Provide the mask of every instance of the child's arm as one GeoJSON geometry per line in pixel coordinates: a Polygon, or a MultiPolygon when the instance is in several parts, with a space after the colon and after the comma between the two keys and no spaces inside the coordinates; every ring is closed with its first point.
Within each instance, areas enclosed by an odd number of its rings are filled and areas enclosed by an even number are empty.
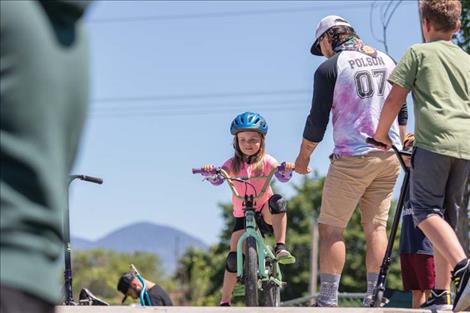
{"type": "Polygon", "coordinates": [[[377,141],[386,144],[387,150],[391,148],[392,142],[389,137],[388,133],[391,126],[400,111],[401,108],[406,99],[409,90],[398,85],[394,84],[384,104],[380,117],[375,135],[372,137],[377,141]]]}

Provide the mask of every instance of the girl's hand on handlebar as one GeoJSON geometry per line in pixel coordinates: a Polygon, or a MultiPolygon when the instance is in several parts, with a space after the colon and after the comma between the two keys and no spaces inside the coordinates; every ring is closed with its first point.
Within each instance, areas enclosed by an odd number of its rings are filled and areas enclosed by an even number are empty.
{"type": "Polygon", "coordinates": [[[212,172],[215,168],[215,166],[211,164],[208,164],[204,165],[200,168],[204,169],[202,170],[208,173],[212,172]]]}
{"type": "Polygon", "coordinates": [[[295,167],[295,164],[291,162],[283,162],[283,164],[282,164],[284,168],[283,167],[283,172],[290,172],[294,171],[295,167]]]}

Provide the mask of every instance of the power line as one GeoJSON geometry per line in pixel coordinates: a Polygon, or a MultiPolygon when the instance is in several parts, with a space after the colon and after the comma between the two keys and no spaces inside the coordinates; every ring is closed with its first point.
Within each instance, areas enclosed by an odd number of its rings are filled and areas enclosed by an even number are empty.
{"type": "Polygon", "coordinates": [[[338,9],[362,9],[369,6],[369,3],[359,4],[357,3],[353,5],[336,5],[334,6],[330,5],[310,7],[274,9],[264,10],[249,10],[241,11],[205,13],[185,14],[163,15],[132,17],[123,17],[87,20],[88,23],[98,24],[122,22],[134,22],[168,20],[194,19],[207,18],[219,18],[240,16],[257,15],[279,14],[296,13],[300,13],[312,11],[320,11],[338,9]]]}
{"type": "Polygon", "coordinates": [[[203,94],[169,95],[160,95],[140,96],[120,97],[116,97],[98,98],[90,101],[94,103],[101,102],[132,102],[147,101],[170,100],[197,99],[224,98],[255,96],[285,95],[291,95],[300,94],[311,93],[311,90],[303,89],[293,89],[291,90],[282,90],[260,91],[237,92],[235,93],[211,93],[203,94]]]}
{"type": "Polygon", "coordinates": [[[204,112],[225,110],[230,109],[242,110],[246,108],[258,108],[269,109],[283,107],[294,104],[305,103],[304,108],[309,105],[309,101],[288,99],[275,102],[260,102],[238,103],[233,103],[213,104],[208,106],[198,104],[173,107],[166,106],[164,107],[142,107],[138,108],[128,107],[123,107],[118,109],[106,110],[102,111],[96,110],[91,111],[92,114],[102,115],[125,114],[143,114],[155,112],[156,113],[170,113],[168,114],[183,112],[204,111],[204,112]]]}
{"type": "MultiPolygon", "coordinates": [[[[122,118],[137,117],[172,116],[187,116],[200,115],[215,114],[219,114],[236,111],[240,111],[240,107],[235,107],[231,108],[217,108],[201,110],[174,111],[150,111],[128,112],[114,112],[102,114],[98,114],[90,113],[88,117],[95,118],[122,118]]],[[[304,110],[308,110],[308,105],[290,105],[286,107],[265,107],[264,109],[273,112],[283,111],[304,110]]]]}
{"type": "Polygon", "coordinates": [[[205,107],[210,108],[230,107],[239,106],[237,107],[246,106],[264,106],[266,105],[271,106],[275,104],[284,104],[289,101],[305,102],[305,99],[286,99],[278,100],[275,99],[267,101],[242,101],[227,103],[222,102],[214,103],[180,104],[182,103],[160,105],[151,104],[153,105],[127,106],[119,106],[99,108],[95,108],[92,113],[110,113],[126,111],[153,110],[151,109],[166,110],[173,110],[192,109],[196,108],[200,109],[205,107]]]}
{"type": "Polygon", "coordinates": [[[382,24],[382,39],[377,37],[374,32],[374,28],[372,23],[373,17],[373,12],[378,1],[379,0],[375,0],[370,6],[369,21],[371,32],[373,37],[384,45],[385,53],[389,54],[388,48],[387,37],[387,32],[388,26],[397,8],[402,4],[402,0],[396,1],[390,1],[386,4],[382,4],[381,7],[381,11],[382,15],[380,16],[380,20],[382,24]],[[396,4],[393,8],[389,14],[389,11],[392,6],[392,4],[396,4]],[[387,6],[384,10],[385,5],[387,6]]]}

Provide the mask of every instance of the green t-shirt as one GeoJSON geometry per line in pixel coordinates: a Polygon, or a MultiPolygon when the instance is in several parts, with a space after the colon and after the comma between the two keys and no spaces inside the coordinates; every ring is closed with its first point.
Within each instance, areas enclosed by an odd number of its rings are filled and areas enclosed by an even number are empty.
{"type": "Polygon", "coordinates": [[[86,6],[87,2],[57,1],[41,2],[31,1],[0,1],[1,15],[0,59],[1,63],[0,84],[0,139],[1,154],[0,173],[0,284],[23,291],[51,303],[59,303],[61,293],[61,273],[64,269],[62,258],[64,249],[62,228],[63,212],[67,204],[67,189],[68,177],[74,160],[81,131],[85,119],[88,100],[88,46],[82,23],[76,22],[86,6]]]}
{"type": "Polygon", "coordinates": [[[470,56],[459,47],[448,41],[436,41],[428,43],[412,45],[407,51],[388,79],[392,83],[412,90],[414,102],[416,146],[423,148],[436,153],[462,159],[470,160],[470,56]]]}

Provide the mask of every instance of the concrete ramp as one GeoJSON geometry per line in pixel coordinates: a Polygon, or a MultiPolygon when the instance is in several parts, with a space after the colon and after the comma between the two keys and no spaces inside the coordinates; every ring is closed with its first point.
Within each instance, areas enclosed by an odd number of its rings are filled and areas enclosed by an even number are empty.
{"type": "MultiPolygon", "coordinates": [[[[150,313],[269,313],[354,313],[430,313],[430,310],[395,309],[393,308],[346,308],[342,307],[336,308],[324,308],[302,307],[282,307],[278,308],[262,307],[195,307],[151,307],[129,306],[58,306],[55,313],[143,313],[141,312],[150,313]]],[[[431,313],[439,312],[448,313],[443,311],[435,311],[431,313]]]]}

